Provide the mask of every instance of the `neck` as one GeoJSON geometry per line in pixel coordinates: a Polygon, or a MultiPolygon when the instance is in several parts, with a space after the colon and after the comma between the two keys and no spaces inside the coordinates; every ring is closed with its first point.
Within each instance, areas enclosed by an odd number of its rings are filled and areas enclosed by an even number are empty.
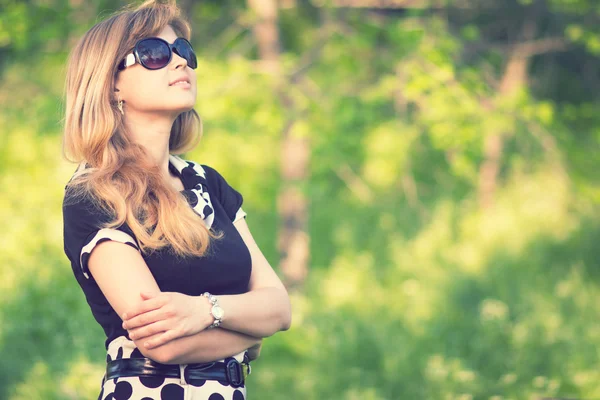
{"type": "Polygon", "coordinates": [[[172,178],[169,168],[169,141],[171,129],[176,117],[171,114],[167,115],[162,115],[141,113],[137,113],[129,108],[126,119],[125,124],[129,133],[135,142],[142,145],[151,156],[152,158],[159,167],[164,178],[168,180],[172,178]]]}

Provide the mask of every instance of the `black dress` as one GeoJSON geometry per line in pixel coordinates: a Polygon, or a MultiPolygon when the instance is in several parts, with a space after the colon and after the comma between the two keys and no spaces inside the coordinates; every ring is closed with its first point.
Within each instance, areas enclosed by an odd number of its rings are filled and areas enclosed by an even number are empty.
{"type": "MultiPolygon", "coordinates": [[[[238,294],[247,292],[252,265],[249,251],[233,223],[247,215],[241,207],[244,198],[213,168],[170,154],[169,159],[169,169],[181,178],[185,189],[181,191],[194,211],[200,216],[199,223],[204,222],[208,227],[224,233],[224,237],[212,242],[209,254],[203,257],[176,258],[165,248],[143,257],[156,281],[161,291],[178,292],[194,296],[207,292],[217,295],[238,294]]],[[[116,229],[101,229],[102,222],[106,222],[111,218],[88,199],[74,201],[66,190],[63,204],[64,238],[64,251],[70,262],[75,277],[83,291],[94,317],[104,330],[106,336],[107,362],[114,359],[144,357],[122,327],[122,321],[101,291],[88,269],[87,262],[94,247],[103,241],[112,240],[127,244],[139,250],[135,236],[126,223],[116,229]]],[[[103,380],[99,399],[145,399],[241,400],[246,398],[246,387],[234,388],[218,381],[207,381],[193,386],[174,378],[128,377],[103,380]]],[[[243,361],[246,351],[233,356],[239,361],[243,361]]],[[[87,165],[83,162],[75,172],[74,176],[87,165]]]]}

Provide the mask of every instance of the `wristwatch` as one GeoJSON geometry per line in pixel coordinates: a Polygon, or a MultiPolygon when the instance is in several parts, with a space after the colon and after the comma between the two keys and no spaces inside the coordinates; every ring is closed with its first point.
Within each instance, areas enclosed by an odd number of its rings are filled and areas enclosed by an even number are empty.
{"type": "Polygon", "coordinates": [[[206,291],[202,296],[204,296],[208,298],[212,305],[210,312],[214,319],[214,322],[207,328],[210,329],[215,328],[221,325],[222,319],[224,315],[224,310],[219,306],[217,297],[213,295],[206,291]]]}

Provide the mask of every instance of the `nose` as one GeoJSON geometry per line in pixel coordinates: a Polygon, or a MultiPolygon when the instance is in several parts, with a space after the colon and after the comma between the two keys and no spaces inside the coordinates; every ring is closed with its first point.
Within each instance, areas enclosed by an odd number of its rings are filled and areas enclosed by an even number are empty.
{"type": "Polygon", "coordinates": [[[180,66],[184,69],[187,64],[187,60],[184,58],[178,55],[176,51],[173,50],[172,63],[174,64],[175,68],[179,68],[180,66]]]}

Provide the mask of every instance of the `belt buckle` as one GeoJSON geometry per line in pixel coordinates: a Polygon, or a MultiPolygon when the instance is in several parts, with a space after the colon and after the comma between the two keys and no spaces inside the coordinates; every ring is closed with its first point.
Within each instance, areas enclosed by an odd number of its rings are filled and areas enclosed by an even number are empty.
{"type": "Polygon", "coordinates": [[[245,380],[244,371],[241,364],[236,359],[232,359],[227,362],[225,366],[225,370],[228,381],[231,386],[236,388],[242,386],[245,380]]]}

